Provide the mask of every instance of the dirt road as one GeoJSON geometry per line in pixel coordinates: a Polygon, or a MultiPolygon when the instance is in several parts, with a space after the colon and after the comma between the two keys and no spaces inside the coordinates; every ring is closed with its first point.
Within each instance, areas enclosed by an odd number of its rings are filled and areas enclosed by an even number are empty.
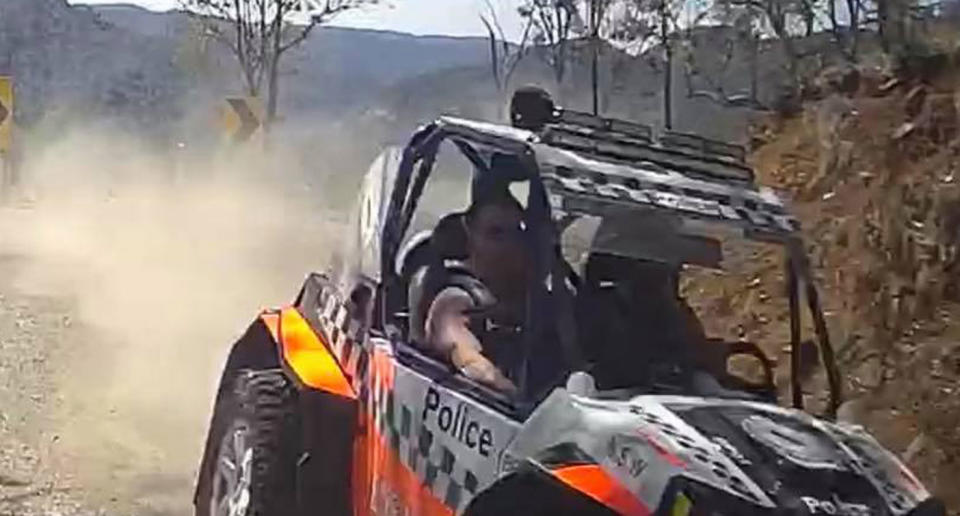
{"type": "MultiPolygon", "coordinates": [[[[0,255],[0,342],[2,346],[0,368],[2,418],[0,430],[0,514],[20,515],[155,514],[184,514],[188,509],[191,469],[190,463],[176,458],[195,449],[201,422],[183,418],[179,429],[166,433],[156,426],[170,415],[137,413],[136,406],[120,403],[120,399],[109,395],[116,370],[99,346],[125,346],[119,336],[82,320],[77,303],[70,295],[58,296],[31,294],[18,287],[15,281],[31,266],[26,256],[0,255]]],[[[204,389],[198,389],[197,398],[181,400],[185,408],[202,405],[204,389]]],[[[138,386],[131,383],[123,389],[136,393],[138,386]]],[[[170,411],[176,410],[172,399],[170,411]]]]}
{"type": "Polygon", "coordinates": [[[60,149],[36,160],[26,176],[33,179],[12,204],[0,208],[0,515],[181,515],[190,512],[192,486],[215,384],[228,347],[262,308],[290,302],[307,272],[323,267],[344,219],[323,209],[319,196],[301,183],[278,181],[275,167],[229,166],[223,175],[206,170],[187,181],[163,182],[163,164],[135,154],[66,152],[60,149]]]}
{"type": "Polygon", "coordinates": [[[75,490],[79,487],[65,472],[57,471],[50,459],[60,451],[59,419],[65,398],[58,387],[57,369],[70,352],[69,343],[78,332],[72,318],[72,308],[67,300],[26,295],[13,289],[12,282],[24,257],[0,255],[0,496],[0,514],[19,515],[47,514],[84,515],[101,513],[81,504],[82,495],[75,490]]]}

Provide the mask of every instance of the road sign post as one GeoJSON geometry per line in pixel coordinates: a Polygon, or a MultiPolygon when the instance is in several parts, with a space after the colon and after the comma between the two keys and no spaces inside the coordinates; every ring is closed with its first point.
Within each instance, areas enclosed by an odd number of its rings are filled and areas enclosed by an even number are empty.
{"type": "Polygon", "coordinates": [[[13,82],[12,77],[0,76],[0,168],[0,175],[0,194],[6,196],[8,191],[15,182],[15,172],[12,154],[13,148],[13,131],[14,99],[13,82]]]}
{"type": "Polygon", "coordinates": [[[6,153],[9,152],[12,144],[14,99],[13,86],[12,78],[3,76],[0,76],[0,152],[6,153]]]}
{"type": "Polygon", "coordinates": [[[221,123],[226,140],[234,144],[243,144],[260,135],[263,123],[264,113],[259,100],[254,97],[227,97],[221,109],[221,123]]]}

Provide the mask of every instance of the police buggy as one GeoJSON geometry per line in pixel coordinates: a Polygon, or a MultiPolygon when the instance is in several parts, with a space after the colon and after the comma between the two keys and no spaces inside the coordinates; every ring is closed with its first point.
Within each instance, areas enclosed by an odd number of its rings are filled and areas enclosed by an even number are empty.
{"type": "Polygon", "coordinates": [[[631,515],[943,515],[944,509],[905,466],[861,428],[831,421],[840,402],[840,380],[797,221],[774,191],[758,185],[741,147],[674,132],[655,134],[648,126],[556,108],[550,100],[516,97],[511,127],[445,116],[415,131],[405,147],[386,149],[368,170],[335,268],[309,275],[292,305],[261,313],[231,349],[221,377],[198,477],[194,504],[198,515],[626,514],[631,515]],[[424,271],[443,272],[449,260],[463,257],[455,221],[476,185],[489,180],[505,182],[524,207],[524,237],[534,261],[519,344],[520,370],[510,372],[520,392],[509,396],[480,385],[424,351],[411,336],[424,271]],[[683,343],[702,331],[694,314],[677,309],[677,275],[692,269],[718,270],[728,265],[745,242],[772,246],[782,255],[792,361],[785,387],[790,407],[780,407],[773,363],[754,343],[703,337],[694,347],[683,343]],[[816,343],[829,395],[819,416],[806,413],[799,369],[803,343],[816,343]],[[726,368],[734,356],[751,356],[760,374],[749,379],[726,368]]]}

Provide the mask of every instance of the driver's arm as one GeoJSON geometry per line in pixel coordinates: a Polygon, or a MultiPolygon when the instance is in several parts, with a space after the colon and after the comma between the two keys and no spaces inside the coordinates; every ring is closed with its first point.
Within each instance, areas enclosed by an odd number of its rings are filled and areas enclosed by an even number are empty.
{"type": "Polygon", "coordinates": [[[482,355],[482,345],[474,334],[470,331],[468,313],[474,306],[473,301],[468,293],[459,288],[451,287],[445,289],[438,294],[430,306],[426,322],[426,340],[430,348],[449,359],[454,366],[464,372],[466,376],[502,391],[514,392],[516,388],[489,359],[482,355]]]}

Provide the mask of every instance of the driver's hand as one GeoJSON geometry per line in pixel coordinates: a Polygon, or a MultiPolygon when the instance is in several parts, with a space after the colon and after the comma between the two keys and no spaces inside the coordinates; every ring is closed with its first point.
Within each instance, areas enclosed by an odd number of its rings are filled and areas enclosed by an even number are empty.
{"type": "Polygon", "coordinates": [[[489,359],[482,354],[482,345],[469,328],[469,319],[466,313],[473,305],[473,301],[464,290],[457,288],[448,288],[439,293],[431,306],[426,323],[427,340],[434,351],[449,358],[450,363],[469,378],[502,392],[512,394],[518,390],[489,359]]]}
{"type": "Polygon", "coordinates": [[[470,356],[464,360],[460,367],[462,372],[468,377],[490,387],[502,392],[510,394],[515,394],[517,390],[516,386],[507,378],[503,374],[492,362],[481,354],[477,353],[470,356]]]}

